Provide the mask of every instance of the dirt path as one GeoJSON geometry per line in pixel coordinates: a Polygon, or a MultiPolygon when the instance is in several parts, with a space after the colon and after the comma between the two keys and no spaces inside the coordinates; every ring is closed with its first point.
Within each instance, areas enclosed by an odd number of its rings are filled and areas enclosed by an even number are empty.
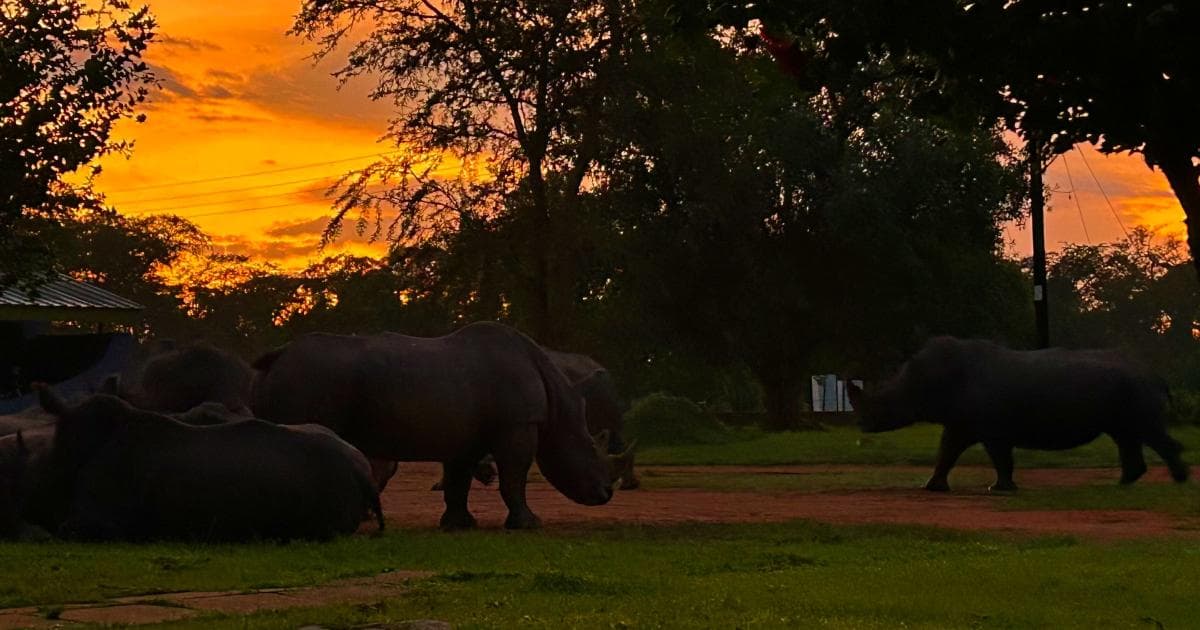
{"type": "MultiPolygon", "coordinates": [[[[953,493],[932,493],[909,487],[806,491],[715,491],[686,488],[693,480],[698,487],[721,475],[756,476],[819,476],[827,484],[830,475],[863,473],[900,479],[923,478],[926,467],[882,467],[820,465],[752,467],[652,466],[641,469],[651,488],[620,493],[606,506],[589,508],[573,504],[540,479],[529,486],[529,502],[548,528],[592,527],[624,522],[649,525],[694,522],[723,523],[776,522],[798,519],[850,524],[874,523],[923,525],[965,530],[984,530],[1040,535],[1071,535],[1094,540],[1116,540],[1146,537],[1200,537],[1200,520],[1140,510],[1000,510],[1000,498],[989,495],[982,485],[963,484],[953,493]],[[678,488],[654,488],[654,480],[670,478],[678,488]]],[[[58,627],[91,624],[145,624],[186,619],[208,612],[247,614],[259,611],[374,601],[401,596],[411,580],[429,576],[421,572],[398,572],[304,588],[266,589],[250,592],[180,593],[124,598],[98,604],[71,605],[51,610],[28,608],[0,610],[0,629],[58,627]]],[[[443,507],[441,493],[429,491],[441,468],[432,464],[405,464],[383,494],[384,511],[391,527],[434,529],[443,507]]],[[[1111,482],[1117,473],[1111,469],[1026,469],[1018,474],[1024,493],[1046,488],[1111,482]]],[[[474,484],[470,504],[482,528],[500,529],[507,512],[496,488],[474,484]]],[[[1154,469],[1140,483],[1170,483],[1164,470],[1154,469]]],[[[988,478],[988,472],[961,466],[959,475],[971,479],[988,478]]]]}
{"type": "MultiPolygon", "coordinates": [[[[1089,539],[1106,540],[1171,536],[1200,537],[1200,520],[1138,510],[1000,510],[998,497],[989,496],[983,487],[965,487],[950,493],[930,493],[917,488],[904,488],[805,492],[787,491],[715,491],[692,489],[647,489],[618,493],[609,505],[589,508],[572,503],[543,482],[535,481],[529,485],[529,503],[547,527],[602,525],[616,523],[663,524],[690,522],[777,522],[802,518],[831,523],[876,523],[925,525],[967,530],[1007,531],[1030,534],[1073,535],[1089,539]]],[[[383,494],[384,510],[391,525],[401,527],[434,528],[443,508],[442,495],[428,489],[439,476],[439,467],[431,464],[405,464],[383,494]]],[[[796,466],[745,467],[651,466],[642,469],[645,477],[729,474],[808,475],[884,470],[918,477],[929,472],[925,467],[796,466]]],[[[1116,473],[1110,469],[1030,469],[1019,471],[1023,492],[1036,492],[1038,487],[1073,486],[1114,480],[1116,473]]],[[[471,492],[470,505],[482,528],[501,528],[507,512],[494,485],[488,488],[475,483],[471,492]]],[[[1169,483],[1165,471],[1154,469],[1140,483],[1169,483]]]]}

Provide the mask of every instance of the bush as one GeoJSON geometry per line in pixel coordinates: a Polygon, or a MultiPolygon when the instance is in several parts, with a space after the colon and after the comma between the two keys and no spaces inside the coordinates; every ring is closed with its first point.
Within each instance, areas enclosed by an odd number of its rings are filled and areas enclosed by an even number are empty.
{"type": "Polygon", "coordinates": [[[1177,425],[1200,425],[1200,391],[1189,389],[1176,390],[1171,393],[1172,398],[1167,417],[1170,424],[1177,425]]]}
{"type": "Polygon", "coordinates": [[[641,446],[649,447],[688,444],[723,444],[734,440],[735,436],[731,430],[712,415],[688,399],[661,393],[655,393],[637,400],[625,417],[625,430],[630,438],[636,438],[641,446]]]}

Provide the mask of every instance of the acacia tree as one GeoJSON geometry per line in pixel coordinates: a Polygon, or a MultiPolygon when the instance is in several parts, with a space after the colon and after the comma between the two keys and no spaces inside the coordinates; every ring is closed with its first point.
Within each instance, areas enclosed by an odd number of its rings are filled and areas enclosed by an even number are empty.
{"type": "Polygon", "coordinates": [[[154,80],[141,56],[154,35],[155,22],[145,7],[134,9],[124,0],[3,0],[0,4],[0,286],[19,281],[30,285],[49,276],[55,263],[52,250],[30,223],[36,219],[59,217],[81,209],[99,211],[102,200],[92,190],[91,179],[99,170],[94,161],[109,153],[129,151],[130,143],[110,139],[114,124],[123,119],[142,116],[136,113],[154,80]]]}
{"type": "Polygon", "coordinates": [[[605,103],[608,75],[631,42],[625,32],[630,0],[322,0],[305,2],[291,32],[319,42],[318,58],[328,56],[349,39],[354,41],[344,65],[336,74],[344,79],[367,74],[378,79],[371,98],[390,100],[398,110],[385,135],[402,153],[349,176],[338,185],[337,210],[326,236],[337,234],[349,212],[358,211],[356,228],[409,245],[422,239],[447,237],[466,223],[491,225],[512,244],[515,314],[545,344],[566,342],[575,301],[571,255],[580,248],[570,223],[602,145],[595,124],[605,103]]]}
{"type": "Polygon", "coordinates": [[[1200,260],[1193,254],[1200,249],[1200,117],[1195,116],[1195,103],[1200,102],[1200,61],[1193,53],[1194,35],[1200,27],[1200,3],[1175,0],[1140,0],[1133,2],[1079,0],[767,0],[750,2],[678,3],[681,20],[702,23],[707,20],[744,26],[753,17],[798,36],[793,42],[774,42],[779,59],[795,76],[836,89],[841,70],[875,58],[920,59],[930,63],[929,80],[957,110],[971,109],[988,120],[1002,118],[1011,130],[1040,141],[1051,152],[1061,152],[1080,142],[1089,142],[1105,153],[1140,153],[1150,167],[1162,170],[1186,214],[1193,265],[1200,271],[1200,260]]]}
{"type": "MultiPolygon", "coordinates": [[[[796,428],[812,371],[845,368],[902,353],[926,332],[1001,335],[1013,329],[1006,303],[1019,304],[1020,274],[999,261],[999,222],[1020,210],[1020,175],[1000,162],[1007,150],[996,129],[963,131],[913,114],[913,104],[925,87],[901,76],[885,91],[865,80],[857,93],[804,92],[780,81],[773,63],[742,49],[738,36],[661,31],[649,24],[650,48],[631,62],[630,97],[607,121],[610,139],[623,147],[605,167],[605,184],[594,196],[612,227],[610,239],[622,251],[597,306],[614,299],[639,316],[641,327],[673,349],[699,354],[715,366],[745,365],[760,383],[772,427],[796,428]]],[[[630,333],[623,328],[608,345],[629,343],[630,333]]],[[[869,75],[887,74],[887,67],[872,67],[869,75]]]]}

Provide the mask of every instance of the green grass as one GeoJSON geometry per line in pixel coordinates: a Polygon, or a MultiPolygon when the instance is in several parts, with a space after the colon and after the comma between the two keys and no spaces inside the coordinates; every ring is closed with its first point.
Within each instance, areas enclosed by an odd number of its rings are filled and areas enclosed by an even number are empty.
{"type": "Polygon", "coordinates": [[[1002,499],[998,506],[1000,510],[1140,510],[1164,513],[1179,516],[1200,516],[1200,485],[1193,483],[1182,484],[1164,483],[1154,484],[1140,483],[1127,486],[1119,486],[1114,483],[1065,487],[1043,488],[1028,492],[1020,491],[1002,499]]]}
{"type": "MultiPolygon", "coordinates": [[[[337,563],[361,568],[397,566],[437,571],[438,577],[418,582],[410,594],[386,601],[254,615],[242,618],[215,616],[167,625],[172,628],[293,628],[314,622],[337,628],[390,620],[433,618],[449,621],[459,628],[523,627],[527,628],[730,627],[928,628],[1139,627],[1151,618],[1169,627],[1192,627],[1200,615],[1195,586],[1200,580],[1200,543],[1160,541],[1112,544],[1083,543],[1069,538],[1017,539],[904,527],[838,527],[804,523],[763,525],[623,526],[600,530],[508,534],[494,531],[449,535],[427,532],[395,532],[379,539],[357,539],[328,546],[342,555],[337,563]]],[[[232,560],[256,573],[272,569],[294,577],[296,568],[275,547],[191,549],[212,557],[206,565],[182,570],[170,584],[197,580],[210,588],[240,588],[254,583],[236,572],[221,579],[208,568],[232,560]],[[205,578],[178,580],[193,571],[205,578]]],[[[84,578],[69,560],[64,589],[84,578]]],[[[112,550],[113,556],[124,558],[129,550],[112,550]]],[[[307,564],[312,556],[300,553],[299,564],[307,564]]],[[[179,553],[170,547],[156,553],[179,553]]]]}
{"type": "MultiPolygon", "coordinates": [[[[838,464],[933,465],[942,428],[932,425],[917,425],[889,433],[865,434],[851,427],[835,427],[825,431],[770,433],[745,428],[736,433],[741,439],[729,443],[714,445],[701,444],[670,446],[639,449],[638,462],[642,464],[675,465],[739,465],[838,464]]],[[[1117,466],[1117,449],[1109,438],[1102,437],[1090,444],[1067,451],[1016,451],[1017,467],[1102,467],[1117,466]]],[[[1186,445],[1185,457],[1200,452],[1200,427],[1175,427],[1171,434],[1186,445]]],[[[988,464],[988,459],[980,446],[968,450],[959,461],[963,464],[988,464]]],[[[1147,460],[1156,464],[1159,460],[1148,450],[1147,460]]]]}

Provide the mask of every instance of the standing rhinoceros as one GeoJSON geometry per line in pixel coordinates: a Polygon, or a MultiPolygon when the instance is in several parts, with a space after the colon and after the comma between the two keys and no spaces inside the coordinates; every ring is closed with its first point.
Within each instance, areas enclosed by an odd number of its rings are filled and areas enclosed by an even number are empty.
{"type": "Polygon", "coordinates": [[[628,401],[620,394],[610,372],[598,362],[586,355],[546,349],[546,353],[585,399],[585,414],[589,432],[593,434],[604,432],[609,437],[604,441],[614,480],[621,479],[620,489],[634,489],[641,485],[634,470],[634,443],[625,444],[621,434],[624,426],[624,415],[630,408],[628,401]]]}
{"type": "Polygon", "coordinates": [[[105,540],[133,540],[174,539],[220,541],[309,538],[322,539],[353,532],[373,512],[382,530],[383,517],[365,457],[331,431],[318,425],[287,427],[252,419],[208,426],[191,426],[157,413],[136,409],[117,397],[100,394],[70,407],[46,387],[40,391],[43,407],[58,418],[48,468],[38,485],[28,489],[23,512],[28,521],[70,537],[105,540]]]}
{"type": "Polygon", "coordinates": [[[941,337],[933,338],[875,392],[866,393],[852,385],[849,394],[865,432],[894,430],[922,420],[944,425],[934,473],[925,487],[936,492],[949,490],[948,474],[963,451],[982,442],[998,474],[994,491],[1016,490],[1013,475],[1013,449],[1063,450],[1086,444],[1102,434],[1110,435],[1119,448],[1122,470],[1121,483],[1133,483],[1147,470],[1141,447],[1149,446],[1163,458],[1176,482],[1188,479],[1188,467],[1180,460],[1181,445],[1167,434],[1164,416],[1167,393],[1164,382],[1116,351],[1051,349],[1032,351],[1014,351],[989,342],[941,337]]]}
{"type": "Polygon", "coordinates": [[[165,413],[186,412],[206,402],[219,403],[231,411],[247,413],[254,372],[242,359],[231,353],[206,343],[198,343],[180,348],[164,344],[153,349],[149,357],[129,370],[116,382],[112,380],[106,382],[105,393],[117,394],[138,408],[165,413]]]}
{"type": "MultiPolygon", "coordinates": [[[[634,442],[627,444],[622,440],[620,433],[623,427],[623,417],[630,405],[619,393],[609,371],[593,359],[583,354],[562,352],[543,348],[549,358],[564,374],[584,399],[586,421],[589,433],[593,434],[601,447],[599,454],[608,460],[613,482],[620,480],[620,488],[625,490],[636,489],[641,484],[634,470],[634,442]]],[[[489,484],[495,475],[492,459],[488,456],[481,460],[474,470],[473,477],[485,485],[489,484]]],[[[440,480],[432,486],[432,490],[440,491],[444,489],[444,482],[440,480]]]]}
{"type": "Polygon", "coordinates": [[[280,423],[320,423],[333,429],[372,458],[394,461],[435,461],[443,463],[446,510],[439,521],[444,529],[472,527],[476,522],[466,506],[472,472],[484,454],[493,454],[499,471],[501,493],[509,512],[505,525],[509,528],[532,528],[540,524],[525,500],[526,476],[535,458],[544,477],[570,500],[587,505],[602,505],[612,497],[608,465],[596,452],[585,423],[582,398],[536,344],[520,332],[499,324],[481,321],[439,338],[422,338],[393,334],[373,336],[306,335],[254,362],[259,372],[251,404],[257,416],[280,423]]]}

